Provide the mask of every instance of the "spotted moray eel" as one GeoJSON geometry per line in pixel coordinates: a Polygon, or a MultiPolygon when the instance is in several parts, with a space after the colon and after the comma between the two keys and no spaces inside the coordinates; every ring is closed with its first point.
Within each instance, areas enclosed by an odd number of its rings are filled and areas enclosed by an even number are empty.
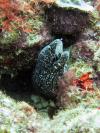
{"type": "Polygon", "coordinates": [[[64,71],[64,67],[67,60],[69,56],[69,53],[67,51],[63,51],[63,44],[61,40],[59,39],[57,39],[55,40],[41,50],[41,52],[40,52],[38,57],[36,66],[35,71],[32,78],[33,82],[33,86],[36,90],[39,93],[44,96],[48,98],[52,98],[56,97],[57,87],[57,82],[59,77],[63,75],[64,71]]]}

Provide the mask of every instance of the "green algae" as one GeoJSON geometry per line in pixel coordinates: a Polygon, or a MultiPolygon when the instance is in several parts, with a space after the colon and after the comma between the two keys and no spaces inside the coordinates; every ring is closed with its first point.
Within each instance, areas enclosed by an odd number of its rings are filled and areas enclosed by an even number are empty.
{"type": "Polygon", "coordinates": [[[29,34],[27,37],[27,44],[29,47],[39,42],[42,38],[42,36],[38,34],[29,34]]]}
{"type": "Polygon", "coordinates": [[[43,26],[44,18],[43,17],[39,15],[40,16],[37,16],[33,19],[30,18],[28,21],[28,24],[32,27],[33,31],[33,32],[37,33],[35,32],[41,29],[40,28],[43,26]]]}
{"type": "Polygon", "coordinates": [[[69,68],[71,69],[75,69],[76,71],[75,72],[77,77],[80,77],[83,73],[92,72],[93,72],[93,68],[86,63],[86,62],[81,59],[78,59],[77,61],[73,63],[71,62],[70,61],[69,68]]]}
{"type": "Polygon", "coordinates": [[[0,35],[0,43],[6,47],[6,44],[8,47],[8,45],[13,43],[14,42],[18,40],[16,39],[18,39],[20,34],[18,33],[20,32],[14,31],[11,32],[5,31],[1,37],[0,35]]]}

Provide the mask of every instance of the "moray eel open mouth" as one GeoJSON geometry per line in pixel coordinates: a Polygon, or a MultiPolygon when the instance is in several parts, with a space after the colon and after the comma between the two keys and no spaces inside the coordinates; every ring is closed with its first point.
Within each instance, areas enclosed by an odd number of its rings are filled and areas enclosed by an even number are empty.
{"type": "Polygon", "coordinates": [[[59,39],[57,39],[55,40],[41,50],[41,52],[40,52],[38,57],[36,66],[35,71],[32,78],[33,82],[33,87],[35,88],[36,92],[48,98],[52,98],[51,99],[56,97],[57,88],[57,84],[59,77],[63,75],[64,71],[64,67],[69,57],[69,52],[67,51],[63,51],[63,44],[61,40],[59,39]]]}

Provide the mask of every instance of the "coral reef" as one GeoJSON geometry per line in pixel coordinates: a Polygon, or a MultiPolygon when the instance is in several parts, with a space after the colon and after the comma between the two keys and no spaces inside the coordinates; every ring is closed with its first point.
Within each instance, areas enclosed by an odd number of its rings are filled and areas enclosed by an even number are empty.
{"type": "MultiPolygon", "coordinates": [[[[92,93],[87,93],[87,95],[81,95],[83,94],[79,91],[74,90],[73,92],[69,92],[69,97],[73,102],[74,103],[71,102],[68,106],[67,104],[67,108],[60,110],[57,111],[59,112],[55,114],[51,120],[48,116],[48,107],[50,106],[54,106],[50,101],[50,103],[46,101],[40,97],[32,95],[31,94],[31,98],[29,97],[30,102],[21,101],[17,101],[11,98],[7,95],[0,91],[0,118],[1,116],[0,123],[1,123],[0,132],[3,133],[4,131],[8,133],[10,132],[27,133],[25,132],[32,133],[30,132],[39,133],[45,133],[43,132],[52,133],[50,132],[59,133],[64,132],[77,133],[77,131],[84,133],[87,132],[87,133],[91,133],[91,131],[94,131],[94,133],[99,133],[100,129],[100,120],[99,122],[100,116],[100,106],[99,108],[100,102],[99,100],[100,92],[98,89],[96,92],[92,93]]],[[[21,96],[22,98],[22,93],[21,96]]],[[[26,98],[25,96],[25,98],[24,101],[26,98]]]]}
{"type": "Polygon", "coordinates": [[[63,50],[63,45],[61,40],[59,39],[57,39],[55,40],[45,47],[43,48],[38,57],[36,66],[35,71],[33,74],[33,87],[36,88],[36,91],[41,94],[42,94],[48,98],[55,98],[57,89],[57,81],[59,77],[63,75],[64,69],[65,64],[69,56],[69,52],[65,51],[64,53],[63,50]]]}
{"type": "MultiPolygon", "coordinates": [[[[1,25],[1,18],[0,19],[0,26],[4,26],[0,31],[0,133],[100,133],[100,29],[100,19],[95,26],[90,29],[86,29],[85,32],[79,33],[89,26],[90,22],[89,18],[91,6],[82,6],[88,3],[94,4],[99,12],[100,7],[98,2],[96,2],[100,0],[85,0],[86,3],[82,0],[18,0],[24,7],[20,7],[22,11],[21,14],[11,14],[17,9],[11,10],[14,8],[5,8],[5,6],[11,7],[12,5],[6,3],[12,1],[14,4],[15,0],[0,0],[0,3],[3,2],[6,4],[0,4],[0,7],[2,6],[4,10],[8,12],[7,16],[9,18],[2,19],[3,25],[1,25]],[[25,24],[22,31],[18,31],[17,29],[12,32],[6,31],[5,29],[14,24],[13,17],[15,21],[15,16],[20,17],[26,15],[26,19],[20,22],[27,22],[27,18],[29,22],[25,24]],[[44,8],[50,11],[51,16],[45,22],[44,13],[44,8]],[[53,37],[50,32],[49,26],[51,26],[52,33],[54,31],[53,37]],[[70,52],[70,60],[69,57],[69,53],[68,48],[64,47],[72,45],[69,48],[70,52]],[[43,96],[35,94],[34,89],[40,94],[43,96]],[[30,31],[30,27],[34,30],[30,33],[25,32],[30,31]],[[26,13],[26,11],[30,12],[33,17],[26,13]],[[5,23],[8,19],[12,20],[8,23],[5,23]],[[52,28],[53,22],[55,27],[52,28]],[[47,99],[43,98],[47,96],[47,99]],[[47,21],[50,19],[50,22],[47,21]],[[50,41],[55,40],[52,42],[50,41]]],[[[1,8],[0,9],[0,16],[2,18],[1,8]]],[[[23,25],[18,24],[16,28],[23,25]]],[[[16,21],[19,22],[20,18],[16,21]]]]}
{"type": "Polygon", "coordinates": [[[39,33],[31,33],[27,34],[23,32],[19,32],[15,31],[10,33],[8,32],[2,32],[0,36],[0,74],[4,74],[6,73],[13,74],[14,76],[19,73],[18,72],[19,70],[28,69],[35,65],[35,60],[41,47],[44,43],[46,43],[52,39],[52,38],[48,32],[48,30],[44,29],[43,29],[40,31],[41,27],[38,31],[39,31],[39,33]]]}
{"type": "Polygon", "coordinates": [[[19,70],[28,69],[30,69],[34,64],[35,66],[35,60],[41,47],[41,45],[47,43],[47,42],[52,40],[52,38],[50,34],[49,35],[49,31],[44,25],[44,17],[42,7],[43,5],[39,6],[41,5],[39,4],[41,0],[37,1],[31,1],[21,0],[23,1],[18,0],[12,1],[14,0],[4,0],[6,1],[1,0],[0,3],[0,75],[7,73],[11,74],[11,75],[15,76],[17,75],[19,70]]]}

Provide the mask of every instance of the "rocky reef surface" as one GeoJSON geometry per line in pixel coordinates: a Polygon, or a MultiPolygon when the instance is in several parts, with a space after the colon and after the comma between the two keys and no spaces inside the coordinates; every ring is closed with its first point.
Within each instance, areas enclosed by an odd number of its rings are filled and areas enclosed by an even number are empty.
{"type": "Polygon", "coordinates": [[[19,70],[28,69],[32,68],[32,66],[34,66],[35,61],[39,51],[40,51],[42,44],[46,43],[50,41],[52,37],[48,33],[48,31],[44,31],[40,34],[41,33],[31,34],[33,33],[28,34],[24,33],[17,33],[16,31],[11,33],[7,32],[1,33],[0,40],[0,74],[6,73],[14,75],[16,75],[19,70]],[[43,33],[44,32],[46,33],[43,33]]]}
{"type": "Polygon", "coordinates": [[[64,3],[64,1],[56,1],[52,3],[48,4],[39,3],[39,6],[42,11],[36,11],[39,13],[34,15],[36,17],[35,18],[31,20],[31,19],[28,20],[32,26],[33,28],[33,32],[28,34],[16,30],[12,32],[8,32],[4,30],[0,30],[0,73],[12,73],[12,75],[16,75],[18,70],[29,69],[34,65],[35,65],[35,61],[37,58],[38,53],[40,49],[41,45],[45,45],[48,42],[52,41],[52,38],[63,38],[63,41],[67,42],[64,45],[68,46],[75,42],[79,37],[78,37],[80,33],[81,32],[90,25],[91,18],[90,15],[91,10],[86,11],[86,9],[89,9],[94,8],[90,6],[91,8],[87,8],[81,11],[83,8],[82,3],[84,6],[84,2],[80,2],[80,0],[78,3],[72,0],[73,1],[67,2],[67,9],[59,4],[59,2],[64,3]],[[75,8],[77,4],[80,8],[75,8]],[[51,32],[52,30],[53,34],[52,36],[51,32]],[[69,8],[74,7],[71,9],[69,8]]]}
{"type": "MultiPolygon", "coordinates": [[[[0,132],[3,133],[53,133],[92,133],[100,133],[100,67],[100,20],[92,27],[88,26],[88,20],[86,16],[83,20],[84,15],[89,16],[88,11],[86,12],[80,10],[81,4],[78,4],[80,0],[73,4],[74,0],[66,0],[68,4],[67,10],[61,7],[55,7],[54,3],[47,4],[44,6],[44,10],[49,8],[55,14],[52,14],[53,18],[52,24],[54,24],[54,18],[56,23],[54,28],[56,29],[57,24],[59,24],[58,27],[57,32],[52,29],[52,25],[47,24],[48,19],[49,18],[45,19],[45,15],[40,15],[42,19],[37,19],[33,22],[37,28],[34,34],[28,34],[21,32],[14,32],[10,33],[6,31],[0,32],[0,132]],[[48,93],[48,89],[52,89],[55,84],[51,82],[53,81],[57,83],[57,79],[58,80],[58,88],[56,93],[57,97],[56,103],[50,100],[45,99],[39,95],[34,94],[32,82],[32,76],[34,72],[35,74],[34,80],[38,90],[41,91],[51,97],[52,91],[48,93]],[[56,62],[62,61],[62,55],[66,55],[62,47],[62,43],[63,42],[64,50],[65,52],[68,45],[71,51],[69,60],[66,59],[67,63],[63,62],[63,65],[57,63],[57,74],[54,69],[56,62]],[[64,14],[69,14],[69,17],[67,16],[70,27],[67,25],[66,29],[64,28],[65,26],[58,16],[59,16],[56,11],[55,8],[61,12],[62,18],[64,21],[63,11],[64,9],[64,14]],[[77,12],[82,15],[83,24],[86,24],[81,32],[82,24],[79,28],[78,25],[73,22],[73,18],[75,18],[77,23],[78,23],[77,17],[77,12]],[[49,55],[48,53],[51,48],[52,44],[52,40],[58,39],[59,37],[61,45],[56,45],[57,47],[53,49],[49,55]],[[63,76],[62,74],[64,71],[63,69],[66,63],[70,69],[63,76]],[[53,72],[53,76],[49,74],[50,78],[46,79],[46,75],[44,74],[44,70],[48,73],[53,72]],[[69,11],[69,5],[78,5],[77,11],[75,7],[69,11]],[[62,77],[59,80],[58,77],[60,72],[62,77]],[[51,77],[56,78],[50,81],[51,77]],[[53,57],[51,53],[56,53],[53,57]],[[42,81],[42,74],[44,79],[42,83],[42,81]],[[51,26],[51,31],[48,27],[51,26]],[[41,81],[43,86],[40,86],[41,81]],[[56,19],[55,13],[58,17],[56,19]],[[42,57],[44,60],[40,61],[42,57]],[[62,68],[58,71],[59,67],[62,68]],[[76,14],[74,17],[74,11],[76,14]],[[60,20],[59,23],[56,20],[60,20]],[[42,54],[45,52],[48,54],[42,54]],[[67,28],[69,29],[67,33],[67,28]],[[76,34],[75,36],[71,34],[76,34]],[[47,69],[44,69],[46,67],[47,65],[47,69]],[[49,82],[49,85],[46,83],[49,82]],[[57,34],[59,31],[59,35],[57,34]],[[72,82],[74,78],[74,82],[72,82]],[[37,79],[38,83],[36,83],[37,79]],[[54,33],[50,32],[53,31],[54,33]],[[51,65],[51,67],[48,66],[51,65]]],[[[65,3],[65,0],[61,1],[65,3]]]]}

